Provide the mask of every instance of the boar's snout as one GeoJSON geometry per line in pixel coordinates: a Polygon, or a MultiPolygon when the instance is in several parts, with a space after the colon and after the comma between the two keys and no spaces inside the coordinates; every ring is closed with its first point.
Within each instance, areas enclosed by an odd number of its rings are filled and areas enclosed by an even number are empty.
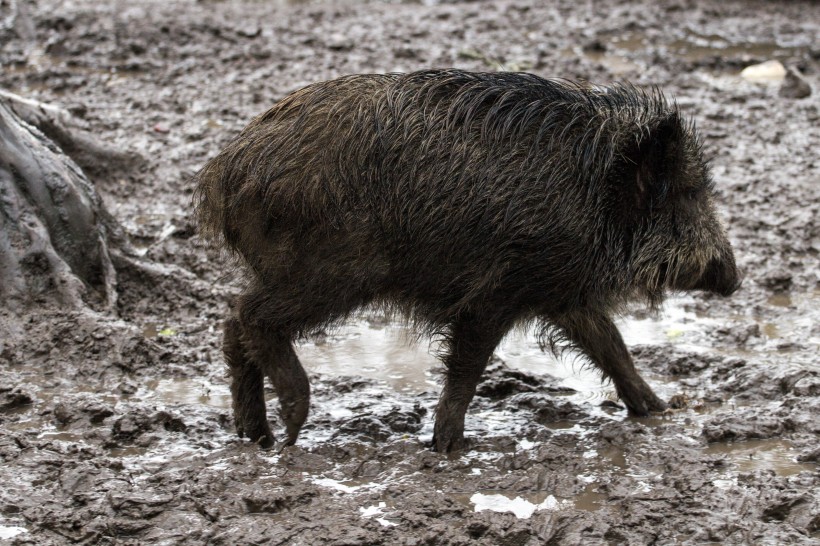
{"type": "Polygon", "coordinates": [[[742,276],[738,270],[733,256],[731,254],[723,257],[710,260],[701,278],[693,289],[710,291],[725,297],[729,296],[738,290],[741,286],[743,281],[742,276]]]}
{"type": "Polygon", "coordinates": [[[720,294],[724,296],[728,296],[740,289],[743,283],[743,279],[742,275],[738,275],[735,280],[735,282],[726,292],[720,294]]]}

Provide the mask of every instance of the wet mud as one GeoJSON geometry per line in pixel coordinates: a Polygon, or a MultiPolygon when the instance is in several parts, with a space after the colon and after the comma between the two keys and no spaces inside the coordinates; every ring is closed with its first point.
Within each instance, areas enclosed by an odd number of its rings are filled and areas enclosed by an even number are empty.
{"type": "MultiPolygon", "coordinates": [[[[820,539],[820,217],[818,83],[820,8],[816,3],[719,2],[551,3],[526,0],[439,3],[323,2],[66,2],[0,3],[0,88],[69,110],[106,145],[146,159],[132,171],[89,165],[87,173],[142,258],[166,266],[164,275],[148,276],[133,268],[117,271],[117,309],[106,312],[42,305],[24,312],[0,308],[0,543],[17,544],[665,544],[816,544],[820,539]],[[695,119],[704,135],[724,218],[746,281],[730,300],[698,294],[673,296],[658,315],[636,307],[618,321],[642,375],[675,409],[650,418],[630,418],[610,387],[576,355],[546,356],[528,331],[513,332],[500,346],[466,418],[470,449],[450,458],[430,451],[434,410],[440,388],[435,340],[417,339],[402,325],[367,311],[343,327],[306,340],[297,349],[311,376],[314,403],[298,445],[267,452],[235,436],[220,345],[222,317],[238,282],[227,259],[198,238],[191,214],[189,177],[253,117],[299,85],[348,73],[402,71],[431,66],[532,71],[542,75],[662,86],[695,119]],[[798,72],[811,93],[789,91],[791,76],[748,80],[740,71],[770,59],[798,72]]],[[[282,433],[273,392],[267,394],[274,430],[282,433]]]]}

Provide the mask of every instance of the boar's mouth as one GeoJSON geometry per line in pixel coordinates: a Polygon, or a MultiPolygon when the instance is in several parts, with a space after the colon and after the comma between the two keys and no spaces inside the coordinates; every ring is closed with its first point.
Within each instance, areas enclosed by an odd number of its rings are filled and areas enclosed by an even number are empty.
{"type": "Polygon", "coordinates": [[[736,267],[733,261],[728,263],[722,260],[716,259],[712,259],[707,265],[706,269],[701,277],[694,285],[693,289],[713,292],[725,297],[731,295],[741,287],[743,280],[736,267]]]}
{"type": "Polygon", "coordinates": [[[718,259],[711,259],[703,271],[680,271],[670,279],[668,265],[664,264],[661,268],[662,279],[670,281],[668,285],[671,289],[688,291],[693,290],[700,290],[715,293],[725,297],[731,295],[741,287],[743,280],[733,262],[728,262],[718,259]]]}

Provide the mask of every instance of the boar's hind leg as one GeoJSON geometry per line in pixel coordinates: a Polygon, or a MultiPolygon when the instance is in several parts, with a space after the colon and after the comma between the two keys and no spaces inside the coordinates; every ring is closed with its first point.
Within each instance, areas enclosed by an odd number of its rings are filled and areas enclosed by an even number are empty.
{"type": "Polygon", "coordinates": [[[618,395],[633,415],[646,416],[652,411],[664,411],[667,405],[655,395],[651,388],[639,375],[635,368],[631,357],[618,330],[610,318],[600,313],[579,313],[557,322],[570,342],[588,356],[604,375],[613,381],[618,395]]]}
{"type": "Polygon", "coordinates": [[[283,446],[294,444],[306,419],[309,407],[310,389],[307,375],[294,350],[290,331],[281,326],[282,304],[287,299],[273,289],[266,287],[257,287],[240,298],[238,308],[243,331],[243,348],[256,370],[257,376],[267,375],[276,390],[280,405],[280,415],[285,423],[287,436],[283,446]]]}
{"type": "Polygon", "coordinates": [[[452,325],[446,342],[447,352],[443,360],[446,367],[446,379],[436,412],[433,442],[433,448],[437,451],[446,453],[460,450],[465,446],[463,437],[465,414],[469,404],[473,397],[482,374],[487,365],[495,347],[499,343],[505,332],[503,328],[494,328],[475,320],[461,319],[452,325]]]}
{"type": "Polygon", "coordinates": [[[252,441],[257,443],[264,448],[270,448],[273,444],[273,436],[267,421],[264,397],[263,375],[261,370],[247,358],[242,347],[242,329],[237,318],[231,315],[226,322],[225,326],[223,347],[225,359],[232,379],[231,388],[235,424],[237,432],[240,437],[246,436],[252,441]]]}
{"type": "Polygon", "coordinates": [[[310,388],[307,375],[294,350],[292,342],[288,337],[271,337],[265,339],[269,357],[264,364],[265,372],[275,387],[280,403],[280,415],[286,426],[286,438],[284,446],[293,445],[296,441],[299,433],[308,415],[310,394],[310,388]]]}

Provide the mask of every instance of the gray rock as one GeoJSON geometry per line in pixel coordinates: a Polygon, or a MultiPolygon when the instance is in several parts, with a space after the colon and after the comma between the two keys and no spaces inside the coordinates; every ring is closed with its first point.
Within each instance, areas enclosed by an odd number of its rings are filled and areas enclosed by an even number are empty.
{"type": "Polygon", "coordinates": [[[812,92],[811,86],[804,78],[797,69],[793,67],[789,67],[786,72],[786,76],[780,88],[779,93],[781,97],[793,99],[799,99],[809,97],[812,92]]]}

